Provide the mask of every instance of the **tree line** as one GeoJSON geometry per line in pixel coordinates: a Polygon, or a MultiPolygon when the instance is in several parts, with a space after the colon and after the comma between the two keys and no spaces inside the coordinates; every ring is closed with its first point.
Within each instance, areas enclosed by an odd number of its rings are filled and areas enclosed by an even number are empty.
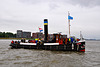
{"type": "Polygon", "coordinates": [[[14,34],[10,32],[0,32],[0,38],[16,38],[16,34],[14,34]]]}

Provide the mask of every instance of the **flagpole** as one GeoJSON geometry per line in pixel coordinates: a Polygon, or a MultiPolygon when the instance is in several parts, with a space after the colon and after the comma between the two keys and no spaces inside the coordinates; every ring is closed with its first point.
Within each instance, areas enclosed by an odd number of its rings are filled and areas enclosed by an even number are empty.
{"type": "MultiPolygon", "coordinates": [[[[70,19],[68,19],[69,27],[69,38],[70,36],[70,19]]],[[[68,18],[70,15],[69,10],[68,12],[68,18]]]]}

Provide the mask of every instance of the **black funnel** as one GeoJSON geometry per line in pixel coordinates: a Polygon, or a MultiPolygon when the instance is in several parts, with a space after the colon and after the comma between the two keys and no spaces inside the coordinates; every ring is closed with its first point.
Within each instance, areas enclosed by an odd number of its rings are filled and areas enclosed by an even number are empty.
{"type": "Polygon", "coordinates": [[[48,40],[48,20],[46,19],[44,19],[44,41],[47,42],[48,40]]]}

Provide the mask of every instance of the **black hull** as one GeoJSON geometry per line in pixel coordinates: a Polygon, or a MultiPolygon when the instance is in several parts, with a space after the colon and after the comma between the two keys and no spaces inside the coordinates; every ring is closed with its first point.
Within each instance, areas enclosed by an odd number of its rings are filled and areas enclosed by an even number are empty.
{"type": "Polygon", "coordinates": [[[83,49],[82,46],[85,45],[85,42],[81,43],[83,44],[77,45],[77,43],[73,44],[61,45],[25,45],[15,44],[11,44],[9,45],[13,48],[18,48],[31,49],[39,49],[42,50],[40,49],[45,50],[49,50],[62,51],[79,51],[86,52],[82,50],[85,50],[85,46],[83,49]]]}

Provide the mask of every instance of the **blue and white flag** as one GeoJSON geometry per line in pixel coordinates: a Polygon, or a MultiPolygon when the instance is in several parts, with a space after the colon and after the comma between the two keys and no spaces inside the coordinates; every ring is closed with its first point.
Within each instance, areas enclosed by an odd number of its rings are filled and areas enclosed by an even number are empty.
{"type": "Polygon", "coordinates": [[[69,20],[73,20],[73,17],[69,16],[68,17],[69,20]]]}

